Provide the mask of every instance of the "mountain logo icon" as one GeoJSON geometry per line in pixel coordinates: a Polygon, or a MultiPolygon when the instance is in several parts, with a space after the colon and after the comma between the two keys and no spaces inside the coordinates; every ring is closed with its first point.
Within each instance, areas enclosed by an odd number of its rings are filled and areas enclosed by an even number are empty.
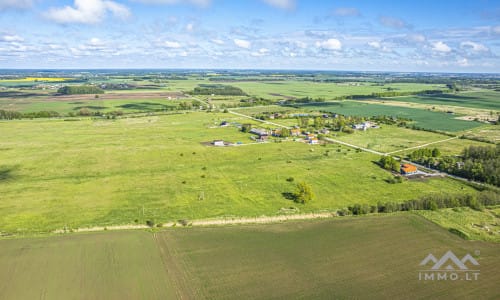
{"type": "Polygon", "coordinates": [[[444,270],[448,271],[455,270],[469,270],[466,264],[470,264],[476,266],[480,265],[470,254],[466,254],[461,260],[451,251],[447,251],[439,260],[431,253],[425,258],[421,261],[420,266],[426,266],[431,261],[434,265],[429,270],[444,270]]]}

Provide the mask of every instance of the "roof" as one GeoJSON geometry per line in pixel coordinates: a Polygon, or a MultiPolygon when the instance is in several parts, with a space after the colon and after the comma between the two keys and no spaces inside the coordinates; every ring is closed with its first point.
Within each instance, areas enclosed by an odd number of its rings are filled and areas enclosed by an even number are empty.
{"type": "Polygon", "coordinates": [[[417,171],[417,167],[411,164],[402,164],[401,166],[401,170],[405,172],[406,173],[415,172],[417,171]]]}

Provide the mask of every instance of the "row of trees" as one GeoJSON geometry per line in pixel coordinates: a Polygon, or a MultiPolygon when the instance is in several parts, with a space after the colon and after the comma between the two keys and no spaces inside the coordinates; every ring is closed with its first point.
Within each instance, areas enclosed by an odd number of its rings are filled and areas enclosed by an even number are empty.
{"type": "Polygon", "coordinates": [[[241,89],[240,88],[228,85],[214,84],[209,85],[205,84],[194,88],[193,92],[191,93],[194,95],[219,95],[242,96],[246,96],[246,93],[241,89]]]}
{"type": "Polygon", "coordinates": [[[430,168],[434,168],[444,172],[465,178],[498,186],[500,186],[500,144],[495,147],[491,146],[472,146],[465,148],[460,156],[446,156],[440,157],[439,149],[421,149],[414,151],[407,156],[409,160],[425,165],[430,168]]]}
{"type": "Polygon", "coordinates": [[[105,91],[100,88],[95,86],[87,85],[84,85],[80,86],[65,86],[58,89],[57,93],[63,95],[67,95],[86,94],[103,94],[104,92],[105,91]]]}
{"type": "Polygon", "coordinates": [[[475,210],[481,210],[486,206],[500,205],[500,194],[490,191],[483,191],[477,195],[465,194],[457,194],[453,195],[447,194],[434,194],[424,196],[418,199],[410,200],[401,203],[391,202],[378,202],[377,205],[359,204],[352,205],[345,209],[337,211],[339,215],[360,215],[372,213],[390,213],[400,211],[425,210],[435,210],[444,208],[469,207],[475,210]]]}
{"type": "Polygon", "coordinates": [[[58,112],[52,111],[27,112],[25,113],[15,111],[5,110],[0,110],[0,120],[10,120],[28,118],[44,118],[59,117],[60,115],[58,112]]]}

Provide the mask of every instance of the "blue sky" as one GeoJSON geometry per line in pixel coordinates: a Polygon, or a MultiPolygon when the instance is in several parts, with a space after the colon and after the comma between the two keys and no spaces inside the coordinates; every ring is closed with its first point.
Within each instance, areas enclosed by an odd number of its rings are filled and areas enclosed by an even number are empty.
{"type": "Polygon", "coordinates": [[[500,72],[500,1],[474,0],[466,1],[452,0],[372,1],[256,0],[0,0],[0,68],[230,68],[389,71],[496,72],[500,72]]]}

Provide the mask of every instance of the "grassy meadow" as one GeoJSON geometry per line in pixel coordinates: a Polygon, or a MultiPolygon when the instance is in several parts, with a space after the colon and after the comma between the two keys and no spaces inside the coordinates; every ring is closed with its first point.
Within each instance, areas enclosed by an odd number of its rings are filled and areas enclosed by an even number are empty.
{"type": "Polygon", "coordinates": [[[58,237],[0,240],[0,299],[179,299],[316,299],[431,299],[440,298],[465,299],[496,299],[500,297],[498,286],[500,265],[499,244],[476,241],[466,241],[417,215],[405,213],[393,215],[354,217],[264,225],[253,225],[222,227],[168,229],[154,233],[139,231],[105,232],[67,235],[58,237]],[[480,275],[478,281],[419,281],[420,262],[431,252],[438,258],[450,249],[460,258],[469,253],[479,262],[480,275]]]}
{"type": "Polygon", "coordinates": [[[472,189],[458,182],[442,178],[435,178],[424,181],[406,181],[401,184],[389,184],[385,180],[393,176],[373,163],[380,157],[367,153],[361,153],[337,145],[311,146],[298,142],[254,144],[249,134],[240,133],[236,127],[221,128],[217,126],[223,120],[242,123],[248,119],[230,114],[199,113],[108,120],[83,119],[79,121],[49,120],[28,120],[0,122],[2,141],[0,145],[0,231],[4,233],[26,234],[51,231],[58,229],[140,223],[150,220],[164,222],[181,219],[194,219],[235,216],[277,215],[283,207],[297,206],[300,212],[335,210],[356,203],[375,204],[379,201],[404,201],[428,193],[474,193],[472,189]],[[306,205],[298,205],[285,198],[282,193],[292,192],[297,181],[307,181],[312,187],[317,199],[306,205]],[[237,147],[213,147],[202,144],[217,139],[244,143],[237,147]],[[294,177],[294,183],[286,181],[290,177],[294,177]]]}
{"type": "Polygon", "coordinates": [[[303,109],[327,111],[347,115],[371,117],[377,115],[396,116],[406,118],[413,120],[415,125],[422,128],[441,131],[454,132],[466,130],[481,126],[482,123],[456,119],[454,115],[441,112],[436,112],[413,108],[383,105],[379,104],[373,104],[361,101],[341,101],[337,102],[330,102],[305,105],[299,107],[303,109]]]}

